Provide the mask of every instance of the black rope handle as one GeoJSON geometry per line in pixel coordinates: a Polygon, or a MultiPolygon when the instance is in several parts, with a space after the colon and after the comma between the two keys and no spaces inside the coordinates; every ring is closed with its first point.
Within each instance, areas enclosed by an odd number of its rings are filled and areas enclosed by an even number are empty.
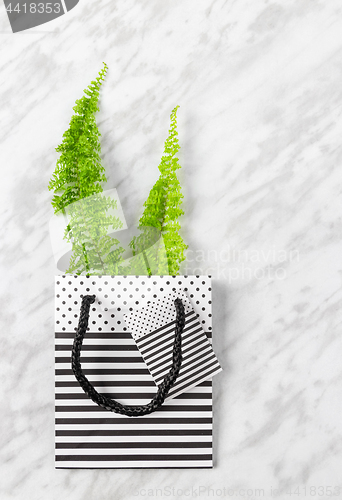
{"type": "Polygon", "coordinates": [[[182,359],[182,340],[181,335],[183,331],[185,322],[185,316],[184,307],[181,299],[176,298],[174,302],[177,314],[176,321],[175,336],[173,350],[173,363],[171,368],[162,381],[154,398],[146,405],[136,406],[124,405],[97,392],[97,391],[82,372],[80,356],[84,337],[88,326],[89,318],[90,305],[95,302],[95,295],[87,295],[82,298],[79,321],[72,349],[71,363],[73,372],[77,380],[85,393],[97,404],[107,410],[124,415],[137,417],[152,413],[162,405],[169,391],[174,384],[178,376],[181,367],[182,359]]]}

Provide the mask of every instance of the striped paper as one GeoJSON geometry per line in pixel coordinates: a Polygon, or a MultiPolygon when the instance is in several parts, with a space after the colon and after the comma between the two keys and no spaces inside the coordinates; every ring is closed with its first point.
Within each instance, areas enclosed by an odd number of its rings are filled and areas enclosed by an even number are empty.
{"type": "Polygon", "coordinates": [[[182,335],[182,363],[180,372],[174,385],[169,392],[166,401],[185,392],[206,380],[211,378],[222,370],[213,350],[186,293],[182,290],[174,290],[169,295],[161,297],[142,308],[136,310],[125,316],[126,321],[136,342],[138,348],[156,384],[159,385],[172,367],[173,349],[175,334],[176,314],[174,301],[177,297],[182,300],[185,313],[185,323],[182,335]]]}

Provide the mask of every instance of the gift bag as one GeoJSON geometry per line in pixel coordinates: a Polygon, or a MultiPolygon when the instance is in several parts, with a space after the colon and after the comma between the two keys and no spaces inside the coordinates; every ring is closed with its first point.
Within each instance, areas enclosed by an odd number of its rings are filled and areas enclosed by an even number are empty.
{"type": "Polygon", "coordinates": [[[179,468],[212,467],[212,378],[221,368],[211,347],[212,326],[211,289],[211,277],[194,276],[71,276],[56,276],[56,323],[55,338],[56,360],[56,468],[179,468]],[[104,409],[87,396],[76,379],[71,366],[72,347],[79,320],[82,297],[94,294],[94,303],[90,306],[88,327],[84,337],[81,356],[81,366],[85,376],[98,393],[126,405],[147,405],[155,395],[163,379],[172,365],[172,350],[174,343],[176,318],[175,299],[182,300],[185,318],[182,333],[182,363],[177,377],[164,402],[156,411],[139,417],[123,415],[104,409]]]}

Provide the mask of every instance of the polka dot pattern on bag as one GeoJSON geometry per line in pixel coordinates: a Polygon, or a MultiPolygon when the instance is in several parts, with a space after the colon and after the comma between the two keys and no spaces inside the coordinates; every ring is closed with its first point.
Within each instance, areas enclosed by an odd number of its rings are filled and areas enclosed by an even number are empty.
{"type": "Polygon", "coordinates": [[[145,307],[135,310],[129,314],[125,315],[125,320],[131,332],[134,339],[139,338],[161,327],[170,323],[176,319],[176,313],[174,301],[177,297],[182,300],[186,314],[193,310],[188,297],[182,289],[176,289],[166,296],[156,299],[145,306],[145,307]]]}
{"type": "MultiPolygon", "coordinates": [[[[79,313],[82,297],[87,294],[96,296],[96,302],[91,306],[88,330],[94,332],[130,332],[129,328],[125,322],[124,314],[130,315],[134,311],[146,307],[148,303],[162,298],[169,297],[175,292],[183,290],[195,311],[204,330],[210,332],[212,328],[211,299],[211,278],[207,276],[119,276],[71,276],[65,275],[55,277],[55,323],[56,331],[67,332],[74,332],[78,325],[79,313]]],[[[173,304],[171,308],[175,316],[175,309],[173,304]]],[[[158,316],[153,320],[158,322],[158,316]]],[[[163,314],[167,314],[165,308],[163,314]]]]}

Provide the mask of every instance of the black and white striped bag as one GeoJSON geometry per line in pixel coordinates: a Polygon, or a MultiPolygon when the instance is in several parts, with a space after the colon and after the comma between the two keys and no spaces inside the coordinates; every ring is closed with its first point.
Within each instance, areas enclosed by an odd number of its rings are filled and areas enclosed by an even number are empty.
{"type": "Polygon", "coordinates": [[[57,276],[56,281],[56,326],[55,337],[56,359],[56,468],[174,468],[212,467],[212,376],[222,370],[211,347],[212,326],[211,279],[206,276],[57,276]],[[99,406],[85,394],[74,374],[71,365],[72,348],[78,324],[82,297],[93,294],[96,300],[90,307],[88,328],[83,342],[81,364],[84,375],[99,394],[127,405],[146,405],[155,395],[160,384],[172,365],[172,355],[175,335],[176,313],[173,300],[180,299],[184,307],[185,323],[182,332],[182,364],[174,384],[169,391],[163,405],[153,412],[137,418],[115,413],[99,406]]]}

